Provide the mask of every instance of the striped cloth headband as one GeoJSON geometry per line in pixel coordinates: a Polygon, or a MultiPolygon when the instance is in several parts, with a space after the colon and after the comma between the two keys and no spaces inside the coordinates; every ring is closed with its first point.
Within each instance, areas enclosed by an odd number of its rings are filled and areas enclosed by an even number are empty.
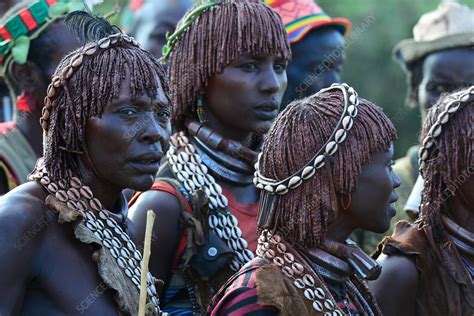
{"type": "Polygon", "coordinates": [[[78,0],[40,0],[34,2],[27,7],[20,10],[15,14],[6,20],[0,27],[0,75],[3,75],[11,59],[20,64],[24,64],[27,59],[31,40],[36,39],[48,25],[70,12],[84,9],[83,2],[78,0]]]}
{"type": "Polygon", "coordinates": [[[314,29],[325,26],[331,26],[336,28],[341,34],[345,35],[349,32],[351,25],[350,21],[344,18],[332,18],[325,13],[313,0],[265,0],[264,2],[277,12],[280,16],[285,26],[290,43],[294,43],[300,40],[309,32],[314,29]]]}

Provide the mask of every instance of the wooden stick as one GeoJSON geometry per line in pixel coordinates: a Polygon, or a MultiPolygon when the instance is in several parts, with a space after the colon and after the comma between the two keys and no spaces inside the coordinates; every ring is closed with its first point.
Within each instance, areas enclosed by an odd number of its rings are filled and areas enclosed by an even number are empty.
{"type": "Polygon", "coordinates": [[[145,311],[147,295],[147,279],[149,260],[151,253],[150,249],[151,247],[151,243],[152,231],[155,219],[155,215],[153,210],[148,210],[147,215],[146,225],[146,229],[144,243],[143,255],[141,277],[141,285],[140,294],[139,309],[138,316],[145,316],[145,311]]]}

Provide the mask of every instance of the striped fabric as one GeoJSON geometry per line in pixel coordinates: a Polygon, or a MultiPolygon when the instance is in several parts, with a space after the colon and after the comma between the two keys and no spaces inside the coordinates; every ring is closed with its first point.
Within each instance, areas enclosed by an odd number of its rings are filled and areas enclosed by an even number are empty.
{"type": "MultiPolygon", "coordinates": [[[[331,23],[327,23],[332,20],[328,15],[323,12],[316,14],[312,14],[295,20],[285,25],[285,28],[288,34],[288,38],[291,43],[299,41],[308,31],[315,28],[317,26],[328,25],[331,23]]],[[[338,29],[341,34],[345,34],[347,26],[343,24],[334,23],[332,25],[338,29]]]]}
{"type": "Polygon", "coordinates": [[[264,306],[257,303],[258,298],[255,281],[255,273],[258,268],[266,263],[264,260],[258,257],[246,264],[246,265],[226,283],[215,297],[212,304],[214,307],[211,312],[211,316],[219,316],[223,315],[234,316],[248,315],[257,316],[263,316],[278,315],[278,310],[271,306],[264,306]]]}
{"type": "MultiPolygon", "coordinates": [[[[28,37],[30,40],[36,38],[48,24],[65,15],[70,12],[83,9],[83,5],[82,0],[35,0],[28,2],[28,6],[22,9],[5,21],[3,25],[0,25],[0,70],[4,72],[9,63],[11,56],[11,52],[20,40],[24,40],[24,37],[28,37]]],[[[22,48],[24,47],[28,50],[29,46],[23,45],[22,48]]]]}
{"type": "Polygon", "coordinates": [[[325,13],[313,0],[265,0],[265,3],[273,8],[281,17],[286,29],[290,43],[294,43],[300,40],[309,32],[314,29],[325,26],[334,26],[341,34],[345,35],[349,32],[351,25],[350,21],[344,18],[332,18],[325,13]]]}
{"type": "MultiPolygon", "coordinates": [[[[233,316],[250,315],[254,316],[273,315],[279,315],[279,310],[272,306],[264,306],[257,303],[258,295],[256,287],[256,282],[255,278],[257,269],[267,264],[265,260],[258,256],[247,264],[224,285],[214,298],[209,311],[212,316],[233,316]]],[[[365,313],[359,311],[353,299],[349,293],[349,289],[346,283],[338,283],[336,284],[326,283],[339,308],[347,315],[361,315],[365,313]]]]}

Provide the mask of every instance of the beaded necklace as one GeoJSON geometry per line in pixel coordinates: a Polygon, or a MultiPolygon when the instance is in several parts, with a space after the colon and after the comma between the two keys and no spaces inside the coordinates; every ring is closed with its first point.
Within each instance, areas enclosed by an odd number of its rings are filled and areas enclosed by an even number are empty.
{"type": "MultiPolygon", "coordinates": [[[[278,266],[281,270],[284,276],[292,280],[295,287],[302,291],[305,298],[310,301],[314,310],[325,315],[340,316],[345,314],[338,306],[336,301],[325,283],[314,271],[307,263],[303,256],[290,245],[279,235],[268,230],[263,230],[258,240],[257,255],[261,257],[271,264],[278,266]]],[[[375,315],[377,311],[374,312],[366,300],[352,281],[347,279],[347,284],[353,297],[357,298],[361,302],[361,306],[368,315],[375,315]]]]}
{"type": "MultiPolygon", "coordinates": [[[[30,178],[39,183],[48,191],[49,195],[46,200],[53,201],[64,211],[65,207],[71,215],[71,220],[78,218],[82,219],[79,225],[80,229],[87,229],[95,236],[102,247],[102,250],[108,252],[114,259],[116,264],[120,269],[116,271],[129,280],[137,290],[136,295],[138,306],[138,294],[140,290],[140,283],[142,259],[142,255],[128,235],[117,222],[112,213],[105,209],[97,198],[95,198],[90,188],[84,185],[80,179],[74,176],[72,172],[67,172],[71,176],[69,182],[61,180],[56,183],[50,179],[47,171],[39,165],[30,178]]],[[[147,307],[156,315],[167,315],[161,311],[159,305],[160,303],[155,284],[159,281],[148,272],[147,277],[147,289],[149,300],[147,307]]]]}
{"type": "Polygon", "coordinates": [[[209,173],[207,167],[203,162],[195,148],[189,141],[183,131],[170,137],[170,148],[168,152],[168,160],[172,171],[177,180],[181,183],[188,193],[192,193],[200,189],[204,191],[209,200],[209,213],[208,220],[209,226],[219,237],[225,241],[227,246],[235,253],[229,267],[234,271],[237,271],[246,263],[255,257],[248,247],[248,243],[243,236],[238,224],[237,218],[229,211],[227,198],[223,195],[221,186],[216,181],[209,173]]]}

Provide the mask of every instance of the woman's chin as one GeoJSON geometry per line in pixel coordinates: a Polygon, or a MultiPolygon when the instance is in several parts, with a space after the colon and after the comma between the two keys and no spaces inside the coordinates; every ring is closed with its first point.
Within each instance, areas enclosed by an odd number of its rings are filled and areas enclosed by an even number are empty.
{"type": "Polygon", "coordinates": [[[132,183],[129,184],[128,187],[136,191],[146,191],[151,188],[153,184],[155,179],[155,175],[144,175],[133,179],[132,183]]]}

